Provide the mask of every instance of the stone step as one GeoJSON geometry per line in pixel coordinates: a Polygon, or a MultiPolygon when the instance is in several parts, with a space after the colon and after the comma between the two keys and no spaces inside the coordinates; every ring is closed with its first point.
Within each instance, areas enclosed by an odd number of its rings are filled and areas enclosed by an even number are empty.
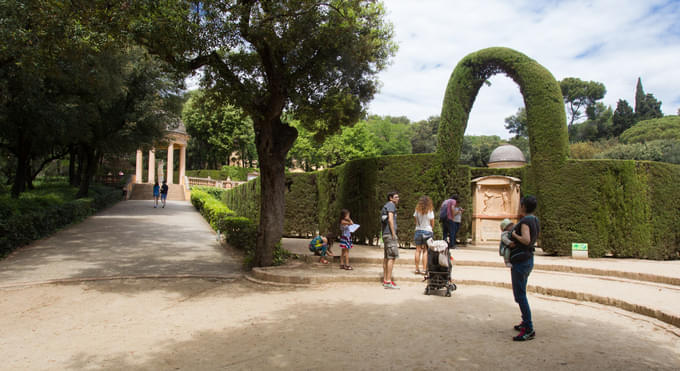
{"type": "MultiPolygon", "coordinates": [[[[129,200],[153,200],[153,184],[134,184],[129,200]]],[[[175,184],[168,184],[168,200],[177,201],[185,201],[183,187],[184,186],[175,184]]]]}

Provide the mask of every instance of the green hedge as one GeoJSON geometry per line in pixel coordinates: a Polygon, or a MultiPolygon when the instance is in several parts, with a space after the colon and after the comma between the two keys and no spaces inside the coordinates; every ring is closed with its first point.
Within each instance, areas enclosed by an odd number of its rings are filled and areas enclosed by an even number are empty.
{"type": "MultiPolygon", "coordinates": [[[[241,216],[236,216],[221,200],[216,197],[222,194],[222,190],[205,187],[196,187],[200,189],[193,188],[191,194],[191,202],[206,219],[214,230],[218,230],[225,235],[226,242],[236,248],[244,250],[246,254],[245,263],[249,267],[254,255],[257,233],[257,226],[250,218],[241,216]]],[[[284,250],[279,242],[276,247],[274,253],[274,265],[282,265],[290,255],[289,251],[284,250]]],[[[243,189],[248,189],[247,185],[242,185],[243,189]]]]}
{"type": "MultiPolygon", "coordinates": [[[[677,185],[680,181],[680,166],[666,163],[612,160],[569,160],[564,165],[560,173],[552,175],[549,181],[554,184],[551,193],[544,193],[539,200],[538,214],[542,223],[541,246],[548,253],[558,255],[570,255],[572,242],[588,242],[590,257],[613,256],[658,259],[678,259],[680,255],[680,198],[677,194],[677,185]]],[[[352,219],[363,226],[353,235],[356,242],[374,243],[380,231],[379,212],[388,191],[397,190],[401,196],[398,215],[398,234],[403,245],[411,244],[414,228],[412,214],[419,196],[425,194],[433,198],[436,210],[443,199],[453,193],[458,193],[466,211],[458,237],[463,241],[470,237],[472,179],[490,175],[501,175],[521,178],[521,195],[536,194],[536,185],[531,176],[531,166],[509,169],[472,168],[461,166],[443,178],[434,170],[436,161],[434,155],[418,155],[392,156],[350,161],[344,165],[324,171],[304,174],[293,174],[288,177],[289,190],[286,195],[286,216],[284,236],[306,235],[300,231],[336,231],[340,208],[347,208],[351,211],[352,219]]],[[[227,192],[227,202],[237,202],[245,210],[257,210],[259,191],[254,181],[227,192]]],[[[436,226],[437,239],[442,235],[436,226]]]]}
{"type": "Polygon", "coordinates": [[[60,202],[58,196],[52,195],[41,196],[26,195],[27,199],[11,200],[3,200],[1,208],[5,211],[0,217],[0,257],[4,257],[14,250],[31,242],[45,237],[66,226],[83,220],[88,216],[121,200],[122,196],[121,190],[108,187],[96,186],[91,189],[92,197],[65,202],[60,202]],[[31,209],[26,209],[25,205],[31,205],[31,209]]]}

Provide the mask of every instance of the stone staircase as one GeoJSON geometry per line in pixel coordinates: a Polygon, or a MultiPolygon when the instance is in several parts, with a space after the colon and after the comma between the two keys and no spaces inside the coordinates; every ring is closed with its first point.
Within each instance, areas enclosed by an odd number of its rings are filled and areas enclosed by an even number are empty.
{"type": "MultiPolygon", "coordinates": [[[[134,184],[132,190],[129,200],[153,200],[153,184],[134,184]]],[[[185,201],[183,187],[182,185],[174,184],[169,184],[168,195],[167,200],[176,201],[185,201]]]]}

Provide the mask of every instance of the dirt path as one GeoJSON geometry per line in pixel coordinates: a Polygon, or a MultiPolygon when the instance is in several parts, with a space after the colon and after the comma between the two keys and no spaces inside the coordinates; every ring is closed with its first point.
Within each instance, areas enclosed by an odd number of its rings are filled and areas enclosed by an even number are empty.
{"type": "Polygon", "coordinates": [[[412,283],[395,292],[374,284],[334,284],[308,288],[275,287],[258,285],[242,279],[215,281],[191,279],[127,280],[38,286],[0,291],[0,327],[3,333],[0,339],[0,370],[80,369],[149,370],[297,369],[364,370],[389,369],[441,370],[450,369],[496,369],[517,366],[534,370],[645,369],[676,370],[680,368],[680,340],[677,329],[651,319],[608,307],[530,295],[538,338],[526,343],[514,343],[512,326],[518,322],[519,312],[509,290],[474,286],[461,287],[451,298],[422,295],[423,285],[412,283]]]}

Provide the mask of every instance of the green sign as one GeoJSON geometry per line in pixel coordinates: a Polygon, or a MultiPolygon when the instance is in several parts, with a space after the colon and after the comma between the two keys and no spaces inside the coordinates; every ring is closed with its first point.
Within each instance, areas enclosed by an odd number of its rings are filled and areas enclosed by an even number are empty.
{"type": "Polygon", "coordinates": [[[588,244],[586,243],[572,243],[572,251],[588,251],[588,244]]]}

